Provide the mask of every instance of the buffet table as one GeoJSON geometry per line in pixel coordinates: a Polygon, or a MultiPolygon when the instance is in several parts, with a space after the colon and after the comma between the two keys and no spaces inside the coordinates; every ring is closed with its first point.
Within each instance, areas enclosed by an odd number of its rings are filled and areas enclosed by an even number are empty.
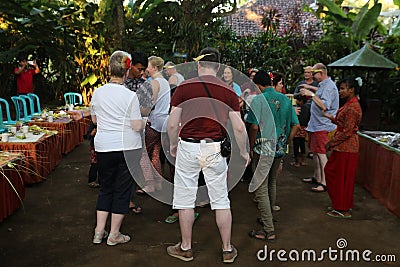
{"type": "Polygon", "coordinates": [[[54,170],[57,164],[61,163],[62,156],[60,148],[60,138],[56,135],[48,135],[42,134],[34,136],[30,132],[25,139],[18,139],[11,136],[8,142],[0,142],[0,150],[11,152],[18,152],[24,154],[25,158],[21,164],[29,174],[23,177],[24,184],[30,184],[40,182],[44,180],[52,170],[54,170]]]}
{"type": "MultiPolygon", "coordinates": [[[[67,154],[72,151],[75,147],[83,141],[83,137],[81,127],[79,121],[74,121],[69,118],[60,118],[62,119],[57,119],[52,122],[42,121],[29,122],[28,124],[29,126],[33,125],[37,125],[42,128],[50,130],[54,130],[58,131],[58,136],[60,139],[60,148],[62,154],[67,154]]],[[[82,123],[82,128],[84,127],[84,123],[82,123]]]]}
{"type": "Polygon", "coordinates": [[[25,196],[25,190],[23,181],[29,174],[24,170],[23,165],[24,158],[23,154],[19,153],[0,152],[0,218],[0,222],[11,214],[22,205],[22,202],[25,196]]]}
{"type": "Polygon", "coordinates": [[[362,185],[389,210],[399,217],[400,217],[400,149],[397,149],[375,139],[375,138],[363,133],[359,133],[360,144],[359,157],[359,161],[356,178],[357,182],[362,185]]]}

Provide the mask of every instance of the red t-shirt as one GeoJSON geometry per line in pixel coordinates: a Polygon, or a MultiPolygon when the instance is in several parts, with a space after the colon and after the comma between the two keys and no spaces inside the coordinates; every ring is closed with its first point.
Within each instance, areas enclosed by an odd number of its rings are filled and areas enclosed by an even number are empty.
{"type": "Polygon", "coordinates": [[[221,80],[213,75],[200,76],[205,83],[212,98],[210,99],[202,83],[199,78],[195,78],[182,82],[177,88],[171,100],[171,106],[182,108],[181,119],[181,126],[179,136],[182,138],[191,138],[199,140],[208,138],[213,139],[222,138],[225,134],[220,125],[224,128],[226,125],[230,110],[239,112],[239,101],[236,93],[221,80]],[[214,110],[219,113],[217,117],[214,110]],[[220,120],[221,124],[216,121],[220,120]]]}
{"type": "Polygon", "coordinates": [[[16,74],[16,73],[19,69],[20,68],[15,68],[13,73],[17,75],[17,92],[18,94],[22,94],[33,93],[33,77],[36,73],[35,74],[35,70],[30,68],[23,71],[19,74],[16,74]]]}

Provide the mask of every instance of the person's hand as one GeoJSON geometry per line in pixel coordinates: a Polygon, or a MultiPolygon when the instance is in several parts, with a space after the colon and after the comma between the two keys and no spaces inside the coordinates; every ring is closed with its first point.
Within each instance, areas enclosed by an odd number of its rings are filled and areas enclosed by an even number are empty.
{"type": "Polygon", "coordinates": [[[330,144],[328,141],[325,145],[325,147],[326,151],[330,151],[330,144]]]}
{"type": "Polygon", "coordinates": [[[245,152],[240,154],[242,158],[246,160],[246,165],[245,163],[246,168],[250,163],[251,159],[250,156],[250,155],[247,151],[245,152]]]}
{"type": "Polygon", "coordinates": [[[313,93],[309,90],[304,88],[300,89],[300,92],[302,96],[312,96],[313,93]]]}
{"type": "Polygon", "coordinates": [[[250,149],[249,153],[250,159],[253,159],[254,155],[254,153],[252,149],[250,149]]]}
{"type": "Polygon", "coordinates": [[[169,151],[171,156],[174,157],[176,157],[177,149],[177,144],[171,144],[170,147],[170,151],[169,151]]]}
{"type": "Polygon", "coordinates": [[[299,116],[301,111],[301,107],[295,107],[295,111],[297,116],[299,116]]]}
{"type": "Polygon", "coordinates": [[[36,69],[38,66],[35,58],[33,61],[33,65],[36,69]]]}
{"type": "Polygon", "coordinates": [[[82,115],[81,111],[77,110],[73,110],[71,111],[67,111],[67,114],[70,115],[70,116],[72,119],[77,121],[78,120],[82,119],[82,115]]]}
{"type": "Polygon", "coordinates": [[[332,114],[328,113],[327,114],[325,110],[322,110],[322,115],[327,118],[331,120],[332,122],[334,120],[334,116],[332,114]]]}

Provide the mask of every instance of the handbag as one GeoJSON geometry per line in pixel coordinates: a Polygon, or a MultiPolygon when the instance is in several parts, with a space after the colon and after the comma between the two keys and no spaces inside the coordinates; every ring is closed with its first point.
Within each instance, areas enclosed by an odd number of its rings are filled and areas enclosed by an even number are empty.
{"type": "MultiPolygon", "coordinates": [[[[223,157],[228,157],[231,153],[231,143],[230,139],[228,135],[226,135],[220,144],[221,148],[220,147],[220,152],[223,157]]],[[[209,98],[212,98],[210,93],[204,81],[199,77],[202,83],[209,98]]],[[[219,121],[218,113],[212,101],[210,101],[210,102],[215,113],[218,121],[219,121]]],[[[219,125],[221,128],[222,132],[225,132],[224,128],[219,124],[219,125]]]]}

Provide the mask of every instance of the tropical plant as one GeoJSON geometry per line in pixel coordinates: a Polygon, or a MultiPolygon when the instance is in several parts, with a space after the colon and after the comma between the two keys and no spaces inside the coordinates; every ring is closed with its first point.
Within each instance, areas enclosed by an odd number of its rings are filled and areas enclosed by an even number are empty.
{"type": "Polygon", "coordinates": [[[362,7],[358,13],[348,12],[343,11],[340,5],[331,0],[317,0],[321,5],[319,9],[315,12],[318,16],[325,15],[324,20],[325,34],[336,33],[341,33],[347,37],[348,42],[344,43],[350,51],[354,51],[360,48],[363,41],[367,40],[373,43],[374,39],[372,38],[376,33],[383,34],[387,34],[386,30],[378,20],[379,15],[382,8],[382,4],[375,1],[373,6],[369,8],[369,1],[362,7]]]}
{"type": "Polygon", "coordinates": [[[161,35],[164,41],[166,38],[169,42],[154,42],[152,47],[155,51],[159,50],[159,56],[163,53],[172,53],[176,51],[185,53],[190,58],[197,56],[199,52],[209,41],[209,37],[212,36],[212,32],[216,33],[219,25],[215,20],[224,16],[231,14],[236,11],[237,5],[237,1],[233,0],[220,0],[216,1],[208,0],[183,0],[173,1],[151,0],[139,0],[131,3],[132,18],[136,21],[141,21],[140,25],[143,31],[138,34],[146,33],[146,38],[153,40],[161,35]]]}

